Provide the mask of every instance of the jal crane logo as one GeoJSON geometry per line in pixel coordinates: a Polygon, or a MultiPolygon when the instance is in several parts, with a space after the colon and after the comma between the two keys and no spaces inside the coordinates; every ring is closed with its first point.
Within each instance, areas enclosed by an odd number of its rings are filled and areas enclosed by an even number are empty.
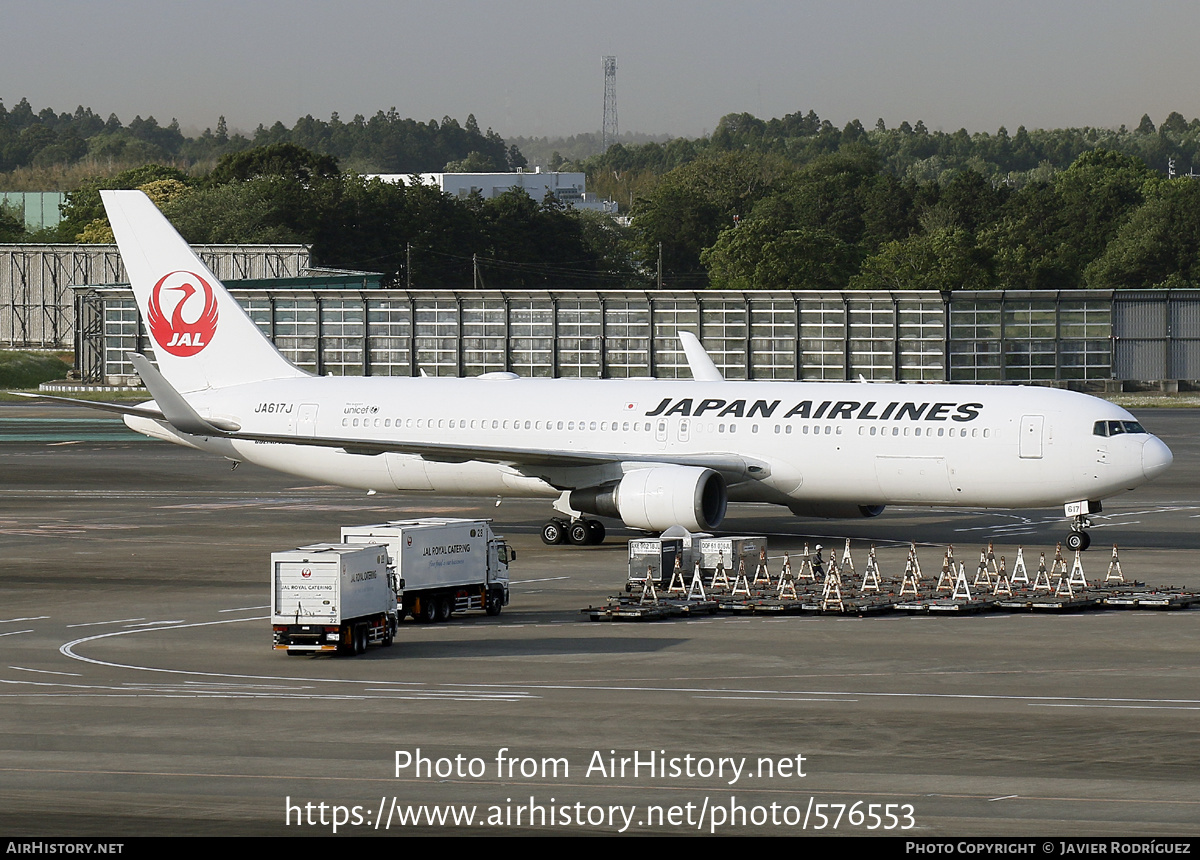
{"type": "Polygon", "coordinates": [[[210,343],[217,327],[218,311],[216,295],[210,284],[196,273],[181,270],[166,274],[155,284],[150,295],[148,313],[148,326],[158,347],[175,356],[186,357],[196,355],[210,343]],[[162,302],[165,293],[168,300],[175,299],[168,318],[162,302]]]}

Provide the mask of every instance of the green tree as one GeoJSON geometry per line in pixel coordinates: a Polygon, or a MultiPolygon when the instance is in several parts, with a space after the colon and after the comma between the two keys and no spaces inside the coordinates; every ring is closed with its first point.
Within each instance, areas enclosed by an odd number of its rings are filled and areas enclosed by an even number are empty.
{"type": "Polygon", "coordinates": [[[185,186],[196,185],[196,180],[176,168],[153,164],[143,166],[124,171],[112,177],[99,177],[83,181],[75,190],[67,193],[62,209],[63,218],[58,227],[58,233],[62,241],[73,242],[95,221],[108,225],[99,191],[103,189],[134,189],[158,180],[175,180],[185,186]]]}
{"type": "Polygon", "coordinates": [[[1200,286],[1200,183],[1186,178],[1172,180],[1156,180],[1147,186],[1147,200],[1123,224],[1102,255],[1089,265],[1085,274],[1086,286],[1105,289],[1200,286]]]}
{"type": "Polygon", "coordinates": [[[26,240],[26,232],[23,215],[16,207],[5,204],[0,204],[0,243],[18,243],[26,240]]]}
{"type": "Polygon", "coordinates": [[[765,198],[790,169],[776,157],[744,152],[732,152],[698,159],[669,173],[643,198],[636,201],[633,210],[639,260],[647,272],[655,271],[661,242],[664,278],[678,284],[704,284],[708,279],[701,266],[700,253],[715,241],[721,230],[734,223],[734,217],[748,213],[760,199],[765,198]]]}
{"type": "Polygon", "coordinates": [[[888,290],[974,290],[991,288],[994,284],[991,262],[986,250],[977,245],[969,233],[961,228],[951,228],[911,237],[906,240],[887,243],[880,252],[864,261],[859,274],[850,280],[851,289],[888,290]]]}
{"type": "Polygon", "coordinates": [[[828,232],[806,228],[775,231],[767,219],[759,219],[722,231],[715,244],[702,253],[701,260],[707,266],[713,288],[745,290],[841,289],[853,271],[854,254],[850,247],[828,232]]]}
{"type": "Polygon", "coordinates": [[[321,178],[329,178],[339,175],[337,159],[331,156],[319,154],[290,143],[279,143],[249,149],[223,156],[206,180],[209,186],[233,182],[242,182],[261,177],[281,177],[295,182],[306,183],[321,178]]]}

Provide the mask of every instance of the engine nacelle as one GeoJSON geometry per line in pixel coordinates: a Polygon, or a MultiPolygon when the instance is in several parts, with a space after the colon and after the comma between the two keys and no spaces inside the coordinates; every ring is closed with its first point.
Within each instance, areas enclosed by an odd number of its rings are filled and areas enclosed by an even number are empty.
{"type": "Polygon", "coordinates": [[[653,531],[661,531],[679,524],[690,531],[707,531],[716,527],[724,519],[728,499],[725,481],[719,473],[707,468],[683,466],[661,466],[629,471],[618,483],[572,491],[568,502],[573,509],[603,516],[618,517],[629,527],[653,531]]]}
{"type": "Polygon", "coordinates": [[[801,517],[835,519],[873,518],[881,514],[885,510],[885,505],[858,505],[853,503],[803,502],[794,502],[788,506],[790,511],[795,515],[801,517]]]}

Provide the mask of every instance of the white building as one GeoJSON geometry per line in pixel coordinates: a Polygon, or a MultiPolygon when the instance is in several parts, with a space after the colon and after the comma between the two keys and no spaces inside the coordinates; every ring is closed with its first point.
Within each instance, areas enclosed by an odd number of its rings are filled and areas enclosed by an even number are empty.
{"type": "Polygon", "coordinates": [[[442,192],[460,198],[465,198],[478,191],[484,199],[490,199],[514,188],[523,188],[532,199],[540,203],[549,192],[560,202],[578,209],[600,211],[615,215],[617,208],[615,202],[602,200],[595,194],[588,194],[585,189],[585,174],[581,172],[543,172],[538,168],[531,172],[520,170],[514,173],[433,173],[411,174],[377,174],[368,176],[386,181],[410,184],[415,181],[439,187],[442,192]]]}

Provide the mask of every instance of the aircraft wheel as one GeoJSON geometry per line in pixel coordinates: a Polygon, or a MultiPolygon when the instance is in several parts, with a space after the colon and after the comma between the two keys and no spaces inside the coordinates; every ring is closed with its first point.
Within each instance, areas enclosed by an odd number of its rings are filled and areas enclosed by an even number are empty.
{"type": "Polygon", "coordinates": [[[1090,545],[1090,537],[1087,532],[1071,532],[1067,537],[1066,542],[1067,548],[1071,551],[1085,551],[1090,545]]]}
{"type": "Polygon", "coordinates": [[[578,520],[571,524],[568,531],[568,539],[571,544],[578,546],[589,545],[591,542],[592,531],[586,520],[578,520]]]}
{"type": "Polygon", "coordinates": [[[588,526],[590,533],[590,543],[596,545],[603,543],[606,535],[606,531],[603,523],[597,520],[588,520],[588,526]]]}
{"type": "Polygon", "coordinates": [[[564,543],[566,536],[566,530],[560,520],[551,520],[544,525],[541,531],[541,538],[544,544],[549,545],[556,545],[564,543]]]}

